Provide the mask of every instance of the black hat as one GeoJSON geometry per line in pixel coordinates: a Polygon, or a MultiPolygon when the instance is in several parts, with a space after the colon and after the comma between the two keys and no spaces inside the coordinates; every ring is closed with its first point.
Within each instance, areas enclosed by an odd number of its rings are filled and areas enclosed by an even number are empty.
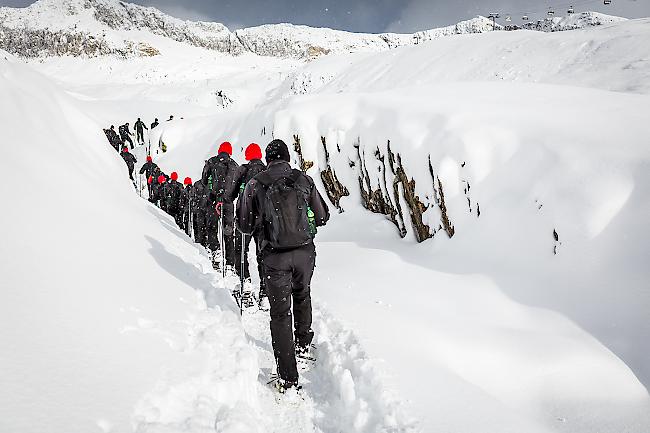
{"type": "Polygon", "coordinates": [[[289,151],[287,145],[283,141],[279,139],[275,139],[268,144],[265,151],[265,158],[267,163],[278,160],[283,160],[290,163],[290,156],[289,151]]]}

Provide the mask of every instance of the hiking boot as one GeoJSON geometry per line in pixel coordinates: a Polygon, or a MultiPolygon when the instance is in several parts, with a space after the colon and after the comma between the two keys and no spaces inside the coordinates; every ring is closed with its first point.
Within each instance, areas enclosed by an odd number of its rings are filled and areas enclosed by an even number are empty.
{"type": "Polygon", "coordinates": [[[270,305],[268,297],[265,295],[261,295],[258,302],[258,308],[262,311],[269,311],[270,309],[270,305]]]}
{"type": "Polygon", "coordinates": [[[287,381],[282,379],[278,379],[275,383],[274,385],[276,389],[277,389],[279,393],[284,394],[289,390],[291,389],[295,389],[296,391],[300,391],[302,387],[298,384],[298,381],[287,381]]]}

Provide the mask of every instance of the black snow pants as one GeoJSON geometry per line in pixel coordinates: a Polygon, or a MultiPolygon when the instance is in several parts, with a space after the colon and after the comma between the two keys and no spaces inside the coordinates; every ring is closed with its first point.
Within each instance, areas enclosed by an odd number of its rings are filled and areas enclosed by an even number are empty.
{"type": "MultiPolygon", "coordinates": [[[[222,208],[223,227],[224,231],[223,235],[223,239],[225,243],[225,248],[222,248],[222,252],[225,256],[226,265],[235,267],[236,259],[236,255],[234,241],[234,204],[225,202],[222,208]]],[[[216,251],[221,248],[220,244],[221,240],[221,235],[219,232],[219,219],[213,206],[209,214],[207,227],[208,247],[211,251],[216,251]]]]}
{"type": "Polygon", "coordinates": [[[240,232],[236,230],[235,247],[235,252],[237,256],[237,262],[236,269],[237,275],[241,277],[242,269],[241,257],[242,251],[242,237],[243,239],[244,256],[243,265],[243,273],[244,279],[249,279],[250,275],[248,255],[251,239],[255,238],[257,265],[258,263],[258,273],[260,281],[260,296],[266,296],[265,281],[263,270],[261,250],[258,236],[244,235],[240,232]]]}
{"type": "Polygon", "coordinates": [[[210,205],[206,211],[205,223],[205,230],[206,234],[205,239],[206,243],[205,246],[212,252],[216,252],[219,248],[219,241],[218,228],[219,220],[215,210],[214,205],[210,205]]]}
{"type": "Polygon", "coordinates": [[[313,339],[312,322],[312,310],[310,292],[310,284],[315,265],[315,247],[313,243],[306,246],[287,251],[264,251],[263,256],[263,261],[266,285],[270,306],[272,344],[280,378],[287,381],[298,382],[298,375],[295,354],[295,345],[308,346],[313,339]],[[292,300],[293,302],[293,317],[292,314],[292,300]]]}
{"type": "Polygon", "coordinates": [[[137,136],[136,140],[138,144],[144,144],[144,141],[143,130],[139,129],[135,132],[137,132],[137,136]]]}
{"type": "Polygon", "coordinates": [[[201,209],[194,211],[192,217],[194,236],[195,242],[196,242],[205,247],[207,247],[206,217],[206,213],[201,209]]]}

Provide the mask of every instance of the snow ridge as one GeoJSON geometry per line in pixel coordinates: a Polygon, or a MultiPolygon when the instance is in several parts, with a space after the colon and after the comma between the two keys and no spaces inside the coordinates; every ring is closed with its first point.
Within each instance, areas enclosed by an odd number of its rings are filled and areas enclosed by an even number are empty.
{"type": "MultiPolygon", "coordinates": [[[[438,38],[461,34],[481,33],[493,30],[493,24],[489,19],[481,16],[451,26],[423,31],[412,34],[366,34],[288,24],[264,25],[230,32],[222,23],[185,21],[170,16],[152,7],[145,7],[116,0],[40,0],[24,9],[0,7],[0,48],[22,57],[41,57],[66,55],[93,57],[109,55],[123,57],[159,55],[161,51],[159,37],[175,42],[233,55],[239,55],[247,52],[263,56],[303,59],[309,59],[329,54],[357,52],[376,52],[403,46],[413,45],[438,38]]],[[[536,30],[551,31],[574,29],[622,20],[616,17],[584,12],[577,17],[559,18],[532,25],[536,30]]]]}
{"type": "Polygon", "coordinates": [[[587,11],[577,14],[572,14],[562,17],[554,17],[550,19],[540,20],[534,22],[530,22],[524,25],[524,29],[548,32],[552,32],[574,30],[591,27],[622,22],[627,21],[627,18],[612,16],[596,12],[587,11]]]}

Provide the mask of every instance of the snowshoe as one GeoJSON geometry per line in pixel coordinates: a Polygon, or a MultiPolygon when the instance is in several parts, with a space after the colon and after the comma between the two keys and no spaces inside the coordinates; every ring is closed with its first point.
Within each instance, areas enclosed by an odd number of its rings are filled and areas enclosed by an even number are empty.
{"type": "Polygon", "coordinates": [[[267,384],[272,386],[275,389],[281,394],[285,394],[289,390],[293,389],[296,391],[300,391],[302,388],[297,381],[294,382],[285,380],[280,378],[276,375],[272,375],[271,380],[267,384]]]}
{"type": "Polygon", "coordinates": [[[296,345],[295,350],[297,362],[307,362],[312,363],[316,362],[316,347],[312,344],[306,345],[308,346],[296,345]]]}

